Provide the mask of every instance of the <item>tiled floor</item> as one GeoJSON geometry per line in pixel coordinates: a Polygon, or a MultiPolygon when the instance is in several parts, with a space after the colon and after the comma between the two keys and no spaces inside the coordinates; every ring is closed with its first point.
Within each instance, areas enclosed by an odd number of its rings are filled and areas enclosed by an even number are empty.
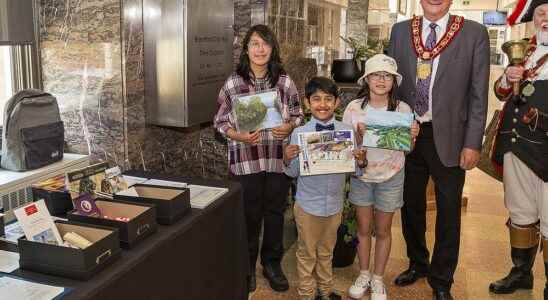
{"type": "MultiPolygon", "coordinates": [[[[501,296],[488,293],[488,284],[492,281],[505,276],[510,267],[508,231],[504,225],[507,218],[507,213],[503,204],[503,197],[502,184],[489,177],[478,169],[468,172],[464,193],[469,199],[468,206],[463,209],[460,257],[452,293],[455,299],[466,299],[470,300],[483,299],[541,299],[544,285],[544,268],[541,254],[539,254],[534,268],[535,280],[535,287],[533,291],[523,291],[510,295],[501,296]]],[[[399,214],[394,218],[393,231],[393,246],[385,277],[388,287],[388,293],[389,299],[432,299],[431,290],[424,279],[409,287],[400,288],[393,285],[393,278],[407,267],[407,258],[405,252],[405,244],[401,231],[399,214]]],[[[266,281],[262,276],[258,266],[257,275],[258,288],[256,292],[249,298],[253,300],[298,299],[296,292],[295,244],[293,244],[286,253],[283,262],[283,266],[290,282],[290,291],[283,293],[272,292],[266,281]]],[[[346,297],[346,291],[359,269],[356,261],[352,266],[340,269],[335,269],[335,289],[346,297]]],[[[435,211],[428,213],[428,226],[427,239],[431,250],[434,236],[435,211]]],[[[363,299],[369,299],[368,295],[363,299]]]]}

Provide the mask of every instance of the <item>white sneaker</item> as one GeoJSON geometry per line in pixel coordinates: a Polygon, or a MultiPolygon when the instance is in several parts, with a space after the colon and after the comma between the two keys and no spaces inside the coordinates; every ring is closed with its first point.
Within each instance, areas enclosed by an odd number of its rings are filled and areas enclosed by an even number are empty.
{"type": "Polygon", "coordinates": [[[355,281],[353,285],[349,288],[348,293],[349,297],[353,298],[354,299],[361,299],[364,295],[364,294],[370,286],[370,279],[367,275],[360,274],[355,281]]]}
{"type": "Polygon", "coordinates": [[[378,280],[371,280],[370,287],[371,285],[371,300],[385,300],[387,299],[387,295],[385,286],[383,282],[378,280]]]}

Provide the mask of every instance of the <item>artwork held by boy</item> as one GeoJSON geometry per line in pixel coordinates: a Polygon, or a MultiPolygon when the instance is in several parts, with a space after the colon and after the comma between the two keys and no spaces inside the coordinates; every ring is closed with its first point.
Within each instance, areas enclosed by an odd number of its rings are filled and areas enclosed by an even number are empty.
{"type": "Polygon", "coordinates": [[[299,145],[302,150],[299,155],[300,161],[300,174],[304,176],[326,174],[353,172],[355,171],[355,161],[352,152],[354,148],[354,143],[353,132],[350,130],[343,130],[341,131],[329,131],[302,133],[299,134],[299,145]]]}
{"type": "Polygon", "coordinates": [[[379,148],[402,151],[411,151],[411,141],[412,139],[410,129],[413,119],[413,115],[410,113],[404,113],[389,111],[369,111],[365,116],[366,129],[363,140],[363,146],[375,148],[379,148]]]}

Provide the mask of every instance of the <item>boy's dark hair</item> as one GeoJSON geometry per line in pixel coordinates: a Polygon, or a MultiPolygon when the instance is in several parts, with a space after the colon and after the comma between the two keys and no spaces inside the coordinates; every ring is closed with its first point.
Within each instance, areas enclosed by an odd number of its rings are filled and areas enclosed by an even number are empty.
{"type": "MultiPolygon", "coordinates": [[[[397,86],[396,82],[396,78],[393,74],[393,85],[392,89],[389,93],[389,98],[388,102],[387,111],[395,111],[399,105],[399,100],[397,100],[396,90],[397,86]]],[[[361,108],[364,109],[370,99],[370,88],[368,83],[364,81],[364,85],[358,93],[356,97],[356,99],[364,98],[361,105],[361,108]]]]}
{"type": "Polygon", "coordinates": [[[326,77],[321,77],[320,76],[311,78],[305,87],[305,97],[308,99],[315,93],[318,91],[322,91],[335,97],[338,98],[340,93],[337,85],[333,80],[326,77]]]}
{"type": "Polygon", "coordinates": [[[262,24],[253,26],[249,29],[244,38],[242,43],[243,49],[240,55],[239,63],[236,69],[236,73],[243,78],[245,82],[250,83],[251,79],[250,72],[251,74],[251,68],[248,53],[248,44],[253,33],[257,33],[272,49],[271,56],[267,68],[267,76],[269,80],[271,88],[275,87],[278,82],[280,75],[285,75],[286,73],[281,62],[279,45],[275,35],[269,27],[262,24]]]}

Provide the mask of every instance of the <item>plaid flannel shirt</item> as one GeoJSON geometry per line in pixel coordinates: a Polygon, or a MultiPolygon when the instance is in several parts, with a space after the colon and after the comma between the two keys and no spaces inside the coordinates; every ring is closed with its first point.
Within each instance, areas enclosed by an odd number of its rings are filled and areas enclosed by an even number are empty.
{"type": "MultiPolygon", "coordinates": [[[[214,125],[216,129],[228,139],[228,153],[229,167],[231,172],[236,175],[242,175],[258,173],[263,171],[281,173],[283,172],[283,145],[288,143],[288,139],[283,140],[278,140],[274,138],[270,129],[261,130],[259,142],[256,146],[232,140],[226,134],[231,127],[235,130],[234,119],[232,113],[232,102],[237,95],[253,92],[258,92],[271,89],[268,79],[251,79],[251,84],[247,84],[241,76],[233,73],[226,81],[220,91],[218,98],[218,102],[220,106],[214,120],[214,125]]],[[[290,122],[297,126],[300,124],[303,118],[303,111],[301,107],[297,89],[293,81],[286,75],[281,75],[276,85],[280,95],[282,107],[282,117],[285,122],[290,122]]]]}

